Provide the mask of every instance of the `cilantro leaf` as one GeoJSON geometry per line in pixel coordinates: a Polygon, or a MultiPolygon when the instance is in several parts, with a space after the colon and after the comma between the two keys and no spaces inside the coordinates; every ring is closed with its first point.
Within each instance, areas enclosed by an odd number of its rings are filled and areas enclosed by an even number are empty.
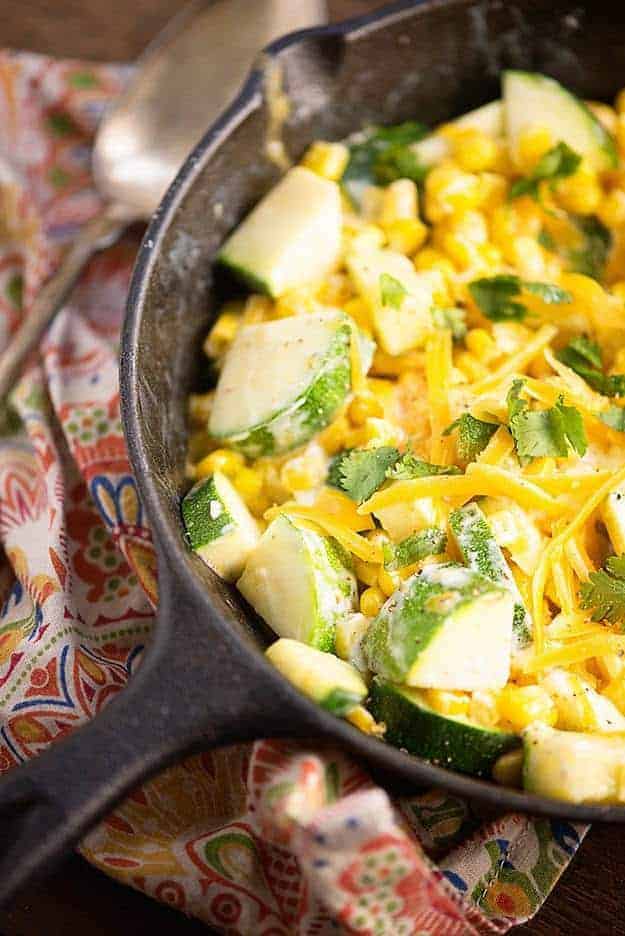
{"type": "Polygon", "coordinates": [[[521,320],[527,315],[527,309],[521,304],[512,300],[521,292],[521,282],[518,276],[506,274],[499,274],[492,277],[487,277],[472,281],[469,285],[469,292],[475,302],[486,317],[493,321],[500,321],[521,320]]]}
{"type": "Polygon", "coordinates": [[[399,310],[407,293],[407,291],[401,282],[391,275],[386,273],[381,273],[379,279],[379,285],[382,305],[399,310]]]}
{"type": "Polygon", "coordinates": [[[593,609],[592,620],[597,621],[606,620],[612,623],[625,623],[625,555],[609,557],[603,568],[590,574],[588,582],[582,584],[580,591],[581,607],[586,610],[593,609]]]}
{"type": "Polygon", "coordinates": [[[546,304],[559,304],[572,302],[573,298],[570,292],[554,284],[549,284],[531,281],[521,281],[522,289],[540,298],[546,304]]]}
{"type": "Polygon", "coordinates": [[[380,446],[372,449],[354,449],[345,455],[340,464],[340,488],[354,500],[360,503],[368,499],[380,487],[387,477],[387,471],[398,461],[399,453],[396,448],[389,446],[380,446]]]}
{"type": "Polygon", "coordinates": [[[439,329],[447,328],[451,330],[453,340],[458,341],[463,339],[467,333],[466,316],[465,310],[461,308],[445,308],[433,307],[431,310],[432,319],[435,327],[439,329]]]}
{"type": "Polygon", "coordinates": [[[490,439],[499,426],[476,418],[466,412],[444,430],[443,435],[449,435],[452,431],[457,430],[456,448],[460,457],[463,461],[473,461],[487,445],[490,439]]]}
{"type": "Polygon", "coordinates": [[[599,414],[599,417],[605,424],[618,431],[625,432],[625,409],[617,406],[612,406],[606,411],[599,414]]]}
{"type": "Polygon", "coordinates": [[[527,314],[528,310],[521,302],[513,301],[523,290],[538,297],[547,304],[558,304],[572,302],[572,297],[569,292],[553,284],[522,280],[518,276],[510,274],[499,274],[492,277],[487,277],[472,281],[469,285],[469,292],[484,315],[492,321],[501,321],[522,320],[527,314]]]}
{"type": "Polygon", "coordinates": [[[509,196],[511,200],[524,195],[529,195],[538,201],[541,181],[550,180],[552,184],[573,174],[581,164],[581,157],[565,143],[561,141],[542,156],[530,174],[514,182],[510,189],[509,196]]]}
{"type": "Polygon", "coordinates": [[[386,569],[393,571],[413,564],[433,555],[437,555],[445,551],[447,544],[447,537],[445,531],[437,527],[430,527],[412,534],[397,545],[384,545],[384,564],[386,569]]]}
{"type": "Polygon", "coordinates": [[[581,415],[575,407],[564,405],[562,396],[553,407],[543,410],[530,410],[529,403],[520,396],[524,381],[515,379],[508,393],[507,400],[509,415],[509,428],[515,443],[516,452],[522,464],[528,463],[532,458],[543,457],[566,457],[569,452],[569,446],[580,456],[586,453],[587,443],[581,415]]]}
{"type": "MultiPolygon", "coordinates": [[[[568,363],[567,358],[579,362],[584,363],[600,369],[603,365],[601,349],[597,343],[592,341],[583,334],[572,339],[564,349],[562,349],[558,356],[564,363],[568,363]]],[[[576,364],[567,364],[574,369],[576,364]]]]}
{"type": "Polygon", "coordinates": [[[343,462],[354,449],[346,449],[334,455],[329,464],[325,484],[342,490],[342,473],[341,471],[343,462]]]}
{"type": "Polygon", "coordinates": [[[565,253],[565,258],[568,262],[570,271],[586,275],[597,280],[601,279],[612,244],[612,235],[609,229],[595,216],[572,216],[571,219],[577,228],[582,237],[583,242],[581,247],[573,249],[569,248],[565,253]]]}
{"type": "Polygon", "coordinates": [[[415,155],[409,148],[411,144],[423,138],[429,132],[424,125],[415,121],[409,121],[402,124],[384,127],[371,127],[355,135],[347,141],[350,151],[350,158],[342,178],[341,182],[351,196],[357,196],[358,189],[365,185],[379,183],[384,184],[401,177],[411,178],[415,181],[421,181],[427,171],[419,163],[415,155]]]}
{"type": "Polygon", "coordinates": [[[584,336],[578,336],[570,341],[568,345],[561,349],[557,354],[558,359],[580,376],[595,390],[604,395],[612,397],[625,396],[625,374],[608,375],[604,374],[602,368],[602,358],[599,346],[584,336]]]}
{"type": "Polygon", "coordinates": [[[455,466],[441,466],[429,463],[419,459],[411,453],[407,452],[400,457],[393,466],[389,467],[386,477],[393,480],[410,480],[427,476],[440,475],[453,475],[461,473],[459,468],[455,466]]]}

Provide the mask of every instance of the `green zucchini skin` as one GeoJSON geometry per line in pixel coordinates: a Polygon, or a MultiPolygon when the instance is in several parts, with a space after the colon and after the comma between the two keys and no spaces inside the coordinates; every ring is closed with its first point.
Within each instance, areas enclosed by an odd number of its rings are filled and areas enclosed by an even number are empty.
{"type": "Polygon", "coordinates": [[[477,504],[470,503],[450,513],[449,525],[464,562],[472,569],[494,582],[500,584],[510,591],[514,599],[513,629],[514,641],[514,650],[524,649],[532,640],[532,621],[501,549],[497,543],[485,516],[477,504]]]}
{"type": "Polygon", "coordinates": [[[395,685],[376,676],[372,684],[368,706],[376,721],[386,724],[385,739],[393,745],[442,767],[475,776],[489,776],[493,766],[499,756],[521,745],[518,735],[494,729],[487,729],[460,719],[443,715],[428,707],[422,699],[419,692],[395,685]]]}

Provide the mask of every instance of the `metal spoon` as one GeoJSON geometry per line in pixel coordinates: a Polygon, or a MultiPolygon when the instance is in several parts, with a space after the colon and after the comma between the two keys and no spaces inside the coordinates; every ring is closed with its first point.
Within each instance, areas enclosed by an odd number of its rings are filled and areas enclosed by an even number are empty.
{"type": "Polygon", "coordinates": [[[139,59],[137,72],[124,93],[104,117],[97,132],[92,157],[96,186],[106,201],[100,213],[85,225],[63,259],[61,265],[40,291],[22,325],[0,359],[0,402],[12,391],[26,357],[37,347],[46,329],[67,298],[87,262],[95,252],[113,243],[130,223],[150,218],[188,153],[237,92],[258,51],[280,34],[326,21],[325,0],[247,0],[195,0],[170,22],[139,59]]]}

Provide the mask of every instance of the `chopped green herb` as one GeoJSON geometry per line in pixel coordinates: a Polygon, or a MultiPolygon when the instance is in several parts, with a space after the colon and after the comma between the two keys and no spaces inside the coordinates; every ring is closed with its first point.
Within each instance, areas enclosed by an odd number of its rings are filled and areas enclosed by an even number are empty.
{"type": "Polygon", "coordinates": [[[487,445],[490,439],[497,429],[498,425],[475,418],[470,413],[465,413],[444,430],[443,435],[449,435],[452,431],[457,430],[456,448],[460,457],[463,461],[473,461],[487,445]]]}
{"type": "Polygon", "coordinates": [[[556,249],[556,243],[553,237],[550,233],[546,228],[542,228],[539,234],[537,239],[539,244],[544,248],[552,251],[556,249]]]}
{"type": "Polygon", "coordinates": [[[437,475],[453,475],[461,473],[459,468],[455,466],[441,466],[426,462],[418,458],[409,451],[400,457],[393,466],[389,467],[387,471],[387,478],[394,480],[410,480],[423,477],[437,475]]]}
{"type": "Polygon", "coordinates": [[[388,469],[396,463],[400,455],[396,448],[389,446],[380,446],[372,449],[354,449],[345,455],[340,464],[340,488],[359,504],[373,495],[386,479],[388,469]]]}
{"type": "Polygon", "coordinates": [[[423,560],[429,556],[441,554],[445,551],[447,544],[447,537],[445,531],[437,527],[430,527],[414,533],[396,545],[388,544],[384,546],[384,565],[389,570],[394,571],[423,560]]]}
{"type": "Polygon", "coordinates": [[[569,445],[580,457],[586,453],[587,443],[581,415],[576,408],[564,405],[562,396],[550,409],[533,411],[520,395],[524,381],[515,379],[508,394],[509,426],[520,462],[524,464],[537,457],[566,457],[569,453],[569,445]]]}
{"type": "Polygon", "coordinates": [[[558,359],[580,376],[596,391],[606,396],[615,397],[625,396],[625,374],[607,375],[603,373],[601,352],[598,345],[583,336],[575,338],[557,353],[558,359]]]}
{"type": "Polygon", "coordinates": [[[560,142],[541,157],[531,174],[514,182],[510,189],[509,198],[513,199],[525,195],[529,195],[537,200],[539,199],[540,183],[549,180],[552,184],[573,174],[581,164],[581,157],[564,142],[560,142]]]}
{"type": "Polygon", "coordinates": [[[527,281],[523,280],[521,283],[521,289],[539,298],[546,304],[560,304],[573,302],[571,293],[556,285],[532,281],[527,281]]]}
{"type": "Polygon", "coordinates": [[[572,295],[557,285],[524,280],[513,274],[499,274],[492,277],[487,277],[472,281],[469,285],[469,292],[484,315],[492,321],[520,321],[527,315],[528,309],[521,303],[514,300],[524,291],[539,297],[546,304],[558,304],[572,302],[572,295]]]}
{"type": "Polygon", "coordinates": [[[466,316],[465,310],[461,308],[445,308],[433,307],[431,311],[432,319],[436,328],[441,329],[446,328],[451,330],[453,341],[461,341],[467,333],[466,316]]]}
{"type": "Polygon", "coordinates": [[[605,424],[618,431],[625,432],[625,409],[617,406],[612,406],[606,411],[600,414],[599,417],[605,424]]]}
{"type": "Polygon", "coordinates": [[[353,142],[347,141],[350,149],[350,158],[341,181],[350,196],[357,197],[358,190],[364,185],[376,184],[385,184],[401,177],[409,178],[420,182],[426,173],[409,147],[413,143],[423,138],[428,132],[425,126],[413,120],[398,125],[383,127],[371,127],[354,136],[353,142]]]}
{"type": "Polygon", "coordinates": [[[399,310],[407,293],[407,291],[401,282],[389,274],[382,273],[379,279],[379,283],[382,305],[399,310]]]}
{"type": "Polygon", "coordinates": [[[331,460],[328,467],[328,471],[325,482],[325,484],[342,490],[342,476],[341,469],[343,462],[349,455],[353,449],[347,449],[337,453],[331,460]]]}
{"type": "Polygon", "coordinates": [[[570,271],[580,273],[598,280],[602,277],[612,243],[612,236],[608,228],[595,216],[572,216],[571,219],[580,232],[583,238],[583,245],[575,249],[570,249],[565,252],[565,258],[568,262],[570,271]]]}
{"type": "Polygon", "coordinates": [[[593,609],[592,620],[597,621],[606,620],[612,623],[625,623],[625,555],[609,557],[603,568],[590,574],[588,582],[582,584],[580,591],[581,607],[586,610],[593,609]]]}

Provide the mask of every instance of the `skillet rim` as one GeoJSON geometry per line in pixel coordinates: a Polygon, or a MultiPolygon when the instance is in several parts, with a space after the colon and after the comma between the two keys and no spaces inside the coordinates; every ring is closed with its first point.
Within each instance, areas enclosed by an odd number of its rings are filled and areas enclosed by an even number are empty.
{"type": "MultiPolygon", "coordinates": [[[[175,569],[181,588],[211,609],[213,617],[218,617],[210,596],[187,562],[182,537],[176,535],[165,518],[143,435],[143,424],[140,416],[138,362],[140,355],[138,339],[150,277],[158,260],[164,238],[176,218],[180,204],[220,145],[262,100],[263,76],[257,64],[251,71],[238,95],[192,150],[165,194],[146,230],[134,266],[121,336],[120,369],[120,389],[122,422],[132,470],[162,554],[169,559],[168,566],[175,569]]],[[[293,690],[297,708],[319,723],[324,739],[334,739],[365,760],[367,766],[375,765],[405,782],[437,787],[496,808],[580,822],[625,822],[625,806],[578,805],[529,793],[449,770],[407,753],[360,731],[345,721],[328,713],[300,693],[257,652],[250,649],[228,625],[219,634],[228,645],[257,666],[264,667],[270,680],[283,690],[287,687],[293,690]]],[[[272,58],[312,37],[319,39],[354,36],[370,26],[377,30],[416,13],[425,15],[432,8],[471,6],[476,0],[401,0],[372,13],[334,24],[301,30],[279,38],[264,48],[263,55],[272,58]]],[[[157,625],[153,645],[158,643],[164,627],[157,625]]],[[[148,664],[153,652],[150,648],[145,659],[148,664]]]]}

